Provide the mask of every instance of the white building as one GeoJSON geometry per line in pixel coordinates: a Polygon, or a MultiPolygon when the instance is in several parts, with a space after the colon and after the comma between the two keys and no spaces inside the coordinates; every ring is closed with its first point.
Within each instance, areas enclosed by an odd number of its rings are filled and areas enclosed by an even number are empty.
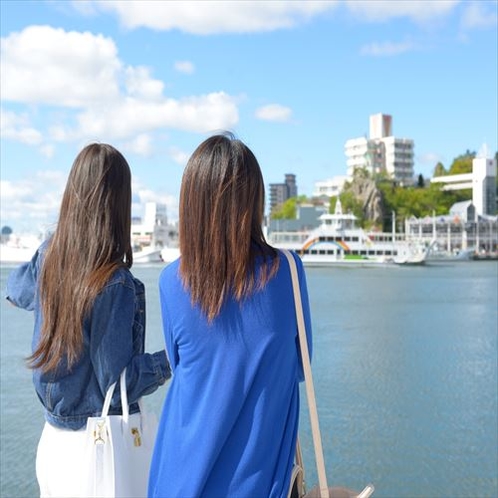
{"type": "Polygon", "coordinates": [[[487,147],[485,144],[482,149],[472,162],[472,173],[453,175],[438,176],[431,179],[431,183],[439,183],[443,184],[443,190],[453,190],[472,189],[472,202],[478,215],[494,215],[496,212],[496,187],[497,165],[496,160],[488,157],[488,152],[487,147]]]}
{"type": "Polygon", "coordinates": [[[365,137],[359,137],[361,138],[349,139],[345,145],[345,153],[347,158],[346,162],[347,166],[347,174],[350,179],[353,178],[354,170],[358,168],[366,168],[371,174],[378,173],[384,170],[385,159],[384,148],[384,143],[368,139],[365,137]]]}
{"type": "Polygon", "coordinates": [[[347,158],[347,171],[348,177],[352,178],[356,168],[364,168],[372,174],[385,172],[401,186],[412,185],[414,180],[414,144],[412,139],[394,137],[392,133],[392,116],[381,114],[370,115],[370,138],[362,137],[347,140],[345,144],[345,154],[347,158]]]}
{"type": "Polygon", "coordinates": [[[339,195],[342,191],[344,185],[348,178],[347,176],[336,176],[326,180],[315,182],[315,185],[313,193],[313,197],[320,197],[324,196],[331,197],[335,197],[339,195]]]}
{"type": "Polygon", "coordinates": [[[428,216],[419,219],[412,217],[405,220],[405,236],[408,241],[423,242],[428,246],[432,246],[432,251],[435,257],[442,256],[470,256],[472,253],[491,256],[498,256],[498,216],[485,215],[479,216],[471,200],[457,203],[452,206],[448,215],[428,216]]]}
{"type": "Polygon", "coordinates": [[[177,227],[168,223],[167,212],[167,205],[148,201],[145,205],[144,214],[141,219],[135,219],[132,221],[131,232],[132,244],[136,247],[164,247],[168,245],[173,245],[177,243],[177,227]]]}
{"type": "Polygon", "coordinates": [[[487,158],[488,157],[477,157],[473,159],[472,197],[472,201],[476,208],[477,213],[481,215],[494,215],[496,211],[496,183],[497,167],[496,160],[487,158]]]}

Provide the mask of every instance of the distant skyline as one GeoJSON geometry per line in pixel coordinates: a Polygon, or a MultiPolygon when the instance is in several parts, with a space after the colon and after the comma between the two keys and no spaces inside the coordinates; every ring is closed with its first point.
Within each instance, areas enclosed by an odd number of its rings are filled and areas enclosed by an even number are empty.
{"type": "Polygon", "coordinates": [[[299,194],[312,195],[315,182],[346,174],[345,141],[369,134],[369,115],[381,113],[393,116],[393,136],[412,139],[415,145],[415,173],[430,177],[438,161],[448,168],[454,158],[468,150],[479,152],[486,143],[491,157],[498,149],[498,2],[494,0],[436,0],[224,1],[0,0],[1,55],[0,223],[18,232],[36,231],[56,222],[62,192],[73,159],[83,146],[93,141],[112,143],[126,156],[133,173],[134,214],[139,216],[146,201],[166,203],[170,219],[176,221],[180,182],[187,159],[199,143],[217,130],[231,130],[252,149],[261,165],[268,194],[270,183],[282,183],[286,173],[295,173],[299,194]]]}

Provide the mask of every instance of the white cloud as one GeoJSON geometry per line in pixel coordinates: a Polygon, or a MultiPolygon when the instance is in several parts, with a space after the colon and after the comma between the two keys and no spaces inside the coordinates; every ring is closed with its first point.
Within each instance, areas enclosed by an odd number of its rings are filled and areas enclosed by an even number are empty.
{"type": "Polygon", "coordinates": [[[138,133],[142,133],[165,127],[204,133],[213,130],[233,127],[238,121],[238,111],[235,99],[223,92],[218,92],[179,100],[163,98],[160,102],[152,102],[140,100],[129,97],[115,104],[109,104],[104,112],[99,108],[90,108],[77,116],[78,128],[69,132],[69,136],[94,136],[101,140],[106,137],[124,139],[134,136],[138,133]]]}
{"type": "Polygon", "coordinates": [[[360,54],[370,56],[392,56],[396,55],[413,50],[415,48],[412,42],[401,42],[397,43],[391,42],[384,42],[380,43],[374,42],[363,46],[360,50],[360,54]]]}
{"type": "Polygon", "coordinates": [[[25,197],[31,193],[31,189],[28,185],[24,184],[17,184],[10,181],[0,180],[0,198],[4,201],[10,202],[16,199],[25,197]]]}
{"type": "Polygon", "coordinates": [[[139,134],[130,142],[126,145],[124,147],[125,150],[128,150],[138,155],[147,157],[152,154],[152,146],[151,139],[150,135],[146,134],[139,134]]]}
{"type": "MultiPolygon", "coordinates": [[[[96,15],[98,12],[98,10],[92,1],[93,0],[73,0],[71,3],[74,10],[78,13],[84,16],[88,17],[96,15]]],[[[61,5],[57,5],[60,9],[64,4],[61,5]]]]}
{"type": "Polygon", "coordinates": [[[55,151],[55,147],[51,144],[45,144],[39,148],[41,155],[45,157],[46,159],[50,159],[54,157],[55,151]]]}
{"type": "Polygon", "coordinates": [[[66,173],[58,171],[38,171],[30,178],[14,182],[4,180],[0,181],[0,216],[3,224],[9,224],[15,232],[32,231],[36,229],[42,229],[56,222],[61,200],[67,177],[66,173]]]}
{"type": "MultiPolygon", "coordinates": [[[[163,96],[164,83],[152,76],[149,68],[142,66],[127,66],[119,60],[115,44],[111,39],[89,33],[68,32],[46,26],[31,26],[18,33],[12,33],[1,41],[2,74],[2,101],[38,105],[36,112],[42,113],[45,106],[56,106],[65,112],[51,113],[45,132],[53,147],[39,147],[40,152],[46,156],[54,153],[53,143],[87,140],[91,139],[101,141],[115,139],[130,140],[132,149],[141,154],[149,154],[152,146],[150,138],[144,139],[145,134],[160,128],[170,128],[193,132],[205,133],[216,129],[231,129],[239,122],[237,99],[222,91],[176,99],[163,96]]],[[[42,146],[43,133],[30,126],[28,114],[21,116],[5,111],[2,115],[2,137],[33,145],[42,146]]],[[[184,70],[188,67],[184,61],[184,70]]]]}
{"type": "Polygon", "coordinates": [[[115,99],[119,94],[117,74],[121,66],[114,42],[109,38],[87,32],[82,33],[73,31],[69,32],[47,26],[29,26],[22,31],[13,33],[1,39],[1,68],[0,83],[2,90],[2,100],[26,103],[34,103],[72,107],[84,107],[90,102],[104,102],[110,99],[115,99]]]}
{"type": "Polygon", "coordinates": [[[171,147],[169,151],[169,154],[173,161],[182,166],[186,165],[190,156],[189,154],[175,147],[171,147]]]}
{"type": "Polygon", "coordinates": [[[155,30],[178,30],[189,33],[204,35],[227,33],[245,33],[270,31],[290,28],[306,23],[311,19],[332,11],[340,5],[344,6],[355,19],[366,22],[383,22],[394,18],[405,17],[419,23],[426,23],[450,14],[462,0],[313,0],[267,0],[263,1],[245,0],[230,1],[192,0],[173,1],[145,0],[73,0],[72,5],[81,12],[94,14],[100,11],[116,15],[122,24],[129,29],[143,27],[155,30]]]}
{"type": "Polygon", "coordinates": [[[407,0],[403,1],[383,0],[345,0],[346,7],[355,18],[361,21],[372,22],[383,22],[395,18],[402,17],[406,17],[416,22],[421,23],[432,20],[449,14],[460,2],[460,0],[439,0],[435,1],[419,0],[407,0]]]}
{"type": "Polygon", "coordinates": [[[289,122],[292,116],[292,111],[290,108],[277,104],[271,104],[258,108],[255,113],[255,116],[259,119],[267,121],[284,122],[289,122]]]}
{"type": "Polygon", "coordinates": [[[490,2],[475,1],[471,2],[467,2],[463,11],[462,18],[462,27],[467,29],[496,27],[498,23],[498,16],[496,8],[496,2],[490,2]],[[489,5],[492,8],[488,9],[489,5]]]}
{"type": "MultiPolygon", "coordinates": [[[[123,25],[130,29],[142,27],[158,30],[169,30],[178,29],[185,32],[204,35],[218,33],[244,33],[268,31],[296,26],[321,13],[334,8],[339,2],[334,0],[320,1],[290,0],[268,0],[255,2],[251,0],[223,1],[193,1],[115,0],[111,2],[106,0],[94,0],[93,5],[102,11],[111,12],[117,15],[123,25]]],[[[73,5],[79,3],[73,0],[73,5]]]]}
{"type": "Polygon", "coordinates": [[[147,100],[157,100],[161,98],[164,87],[164,85],[162,81],[151,78],[149,69],[143,66],[131,67],[131,66],[126,69],[126,88],[129,95],[135,97],[147,100]]]}
{"type": "Polygon", "coordinates": [[[181,73],[188,74],[192,74],[195,72],[195,68],[193,63],[189,61],[176,61],[174,65],[175,70],[181,73]]]}
{"type": "MultiPolygon", "coordinates": [[[[17,181],[0,180],[0,214],[1,224],[10,226],[16,234],[25,233],[45,232],[47,228],[52,227],[57,221],[62,197],[67,179],[67,172],[48,170],[35,172],[33,177],[17,181]]],[[[141,184],[136,175],[133,175],[132,185],[133,197],[133,215],[139,214],[146,202],[155,202],[166,204],[170,221],[176,221],[178,217],[178,197],[162,192],[156,192],[146,188],[141,184]]]]}
{"type": "Polygon", "coordinates": [[[29,145],[39,145],[42,141],[42,136],[41,132],[32,127],[26,114],[17,114],[10,111],[6,111],[2,108],[0,111],[0,132],[2,137],[17,141],[29,145]]]}
{"type": "Polygon", "coordinates": [[[134,176],[132,182],[133,201],[132,208],[132,215],[140,217],[144,216],[144,207],[147,202],[154,202],[166,205],[167,207],[167,212],[168,222],[174,222],[178,220],[178,209],[179,199],[175,196],[161,192],[153,191],[143,186],[140,181],[136,176],[134,176]]]}

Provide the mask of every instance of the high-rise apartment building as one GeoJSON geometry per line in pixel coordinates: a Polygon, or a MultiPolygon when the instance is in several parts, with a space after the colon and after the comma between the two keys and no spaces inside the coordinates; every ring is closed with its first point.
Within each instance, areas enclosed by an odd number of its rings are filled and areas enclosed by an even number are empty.
{"type": "Polygon", "coordinates": [[[397,138],[392,135],[392,116],[383,114],[370,115],[370,123],[369,138],[363,137],[347,140],[345,146],[345,152],[347,159],[347,171],[348,177],[352,178],[355,168],[364,168],[372,174],[385,172],[400,185],[413,185],[413,178],[414,156],[413,151],[414,145],[413,140],[404,138],[397,138]]]}
{"type": "Polygon", "coordinates": [[[297,197],[298,192],[297,187],[296,180],[296,176],[293,174],[286,174],[284,183],[276,183],[270,184],[270,190],[269,194],[270,204],[270,213],[271,213],[280,208],[281,205],[288,199],[293,197],[297,197]]]}

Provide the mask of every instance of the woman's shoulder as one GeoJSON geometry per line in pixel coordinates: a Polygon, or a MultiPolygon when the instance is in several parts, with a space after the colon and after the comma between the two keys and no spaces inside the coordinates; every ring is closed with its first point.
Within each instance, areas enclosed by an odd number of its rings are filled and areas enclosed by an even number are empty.
{"type": "Polygon", "coordinates": [[[130,269],[124,266],[120,266],[113,272],[107,283],[105,287],[115,286],[118,285],[122,285],[136,290],[140,290],[144,288],[144,284],[137,278],[133,275],[130,269]]]}
{"type": "Polygon", "coordinates": [[[180,257],[172,262],[166,265],[162,270],[160,274],[160,281],[179,278],[178,277],[179,275],[180,257]]]}

